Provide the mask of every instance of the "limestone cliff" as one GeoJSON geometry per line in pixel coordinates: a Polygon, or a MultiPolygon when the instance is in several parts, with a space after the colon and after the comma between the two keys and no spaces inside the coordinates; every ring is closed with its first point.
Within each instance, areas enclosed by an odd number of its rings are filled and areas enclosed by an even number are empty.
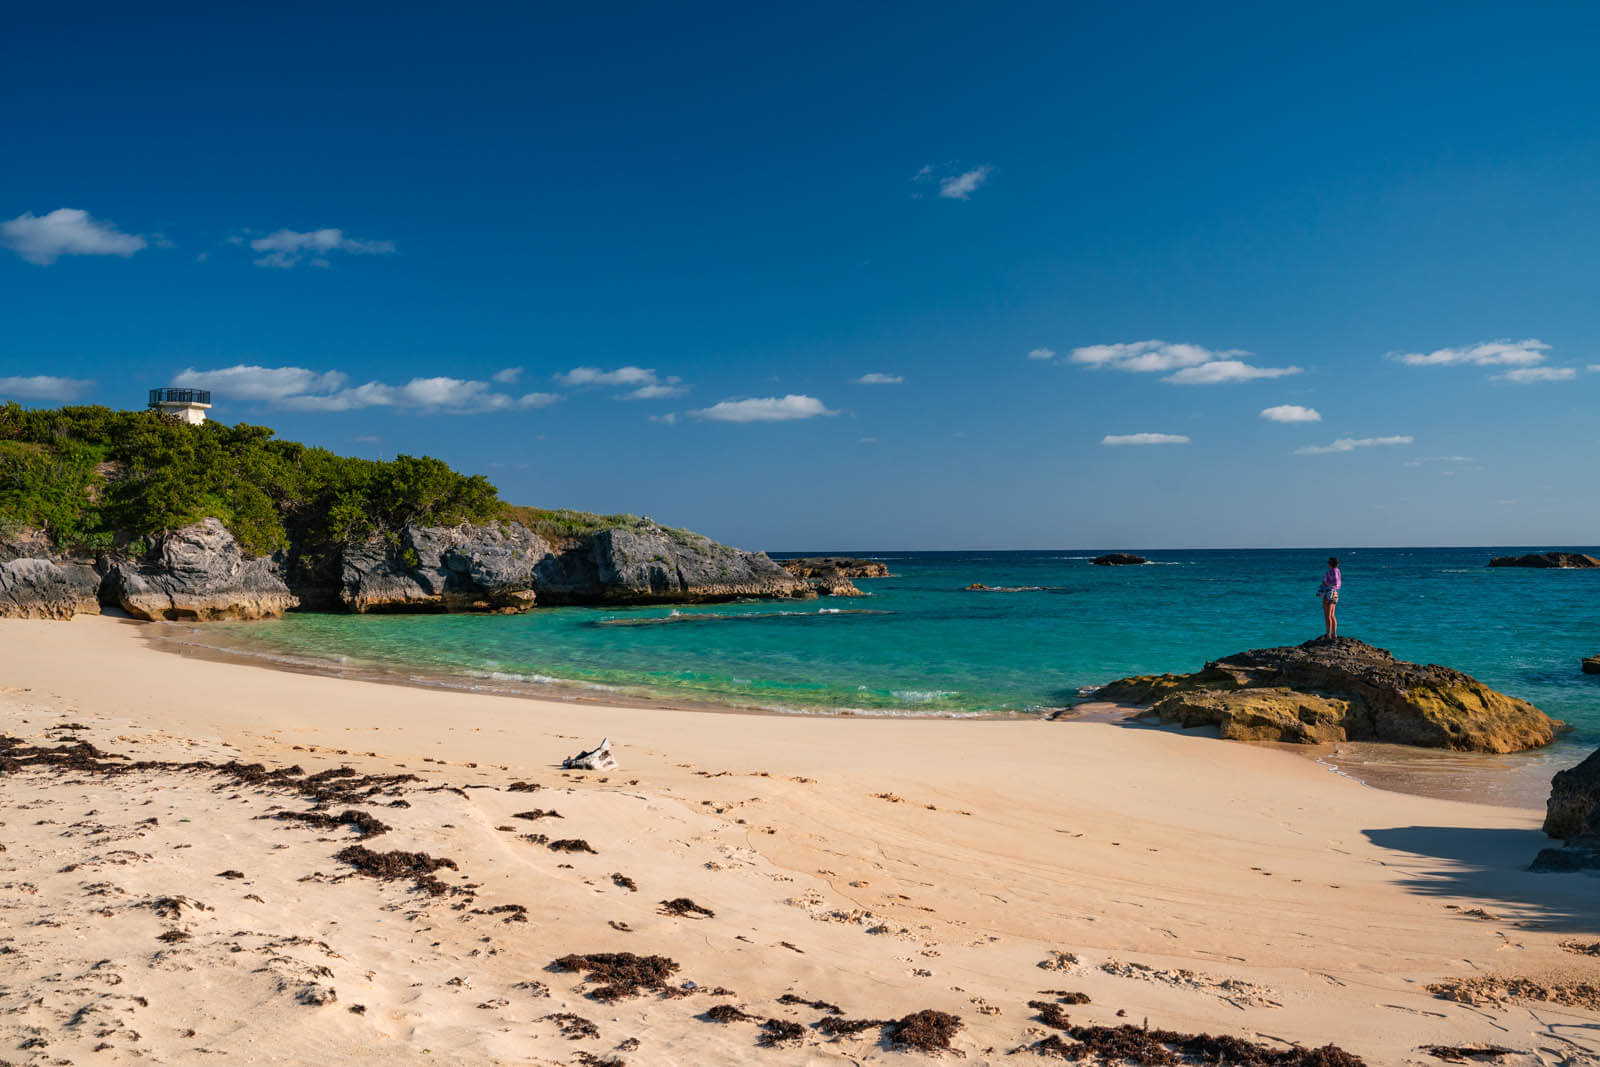
{"type": "Polygon", "coordinates": [[[1546,834],[1563,842],[1564,847],[1542,850],[1536,858],[1531,869],[1538,871],[1566,871],[1600,869],[1600,748],[1577,765],[1554,775],[1543,828],[1546,834]]]}
{"type": "Polygon", "coordinates": [[[92,567],[85,564],[45,558],[21,557],[0,563],[0,618],[68,619],[75,614],[94,614],[100,612],[98,594],[101,579],[92,567]]]}
{"type": "Polygon", "coordinates": [[[807,598],[816,593],[765,555],[726,547],[700,535],[647,524],[639,527],[616,527],[575,541],[541,561],[536,569],[536,585],[541,603],[558,604],[701,602],[747,597],[807,598]]]}
{"type": "Polygon", "coordinates": [[[209,518],[161,537],[146,558],[138,562],[120,561],[110,565],[98,592],[102,603],[116,604],[138,619],[207,621],[226,619],[248,620],[277,617],[298,604],[279,572],[279,562],[271,558],[247,559],[234,538],[218,519],[209,518]]]}
{"type": "Polygon", "coordinates": [[[551,545],[518,523],[475,526],[467,523],[456,527],[405,527],[393,541],[381,538],[343,549],[339,600],[346,609],[360,613],[379,611],[473,611],[514,612],[529,609],[536,602],[535,567],[551,553],[551,545]]]}
{"type": "Polygon", "coordinates": [[[1549,744],[1560,725],[1528,702],[1502,694],[1461,672],[1444,667],[1399,661],[1386,651],[1352,638],[1317,639],[1301,645],[1245,651],[1211,662],[1193,674],[1132,677],[1108,684],[1095,693],[1098,699],[1149,706],[1148,716],[1187,726],[1216,724],[1227,739],[1301,742],[1371,740],[1468,751],[1513,752],[1549,744]]]}

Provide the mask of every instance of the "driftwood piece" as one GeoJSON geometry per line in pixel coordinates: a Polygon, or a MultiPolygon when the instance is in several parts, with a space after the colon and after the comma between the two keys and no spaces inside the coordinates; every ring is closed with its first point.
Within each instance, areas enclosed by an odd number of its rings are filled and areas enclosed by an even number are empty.
{"type": "Polygon", "coordinates": [[[611,752],[611,744],[608,738],[604,738],[599,746],[591,750],[584,751],[563,761],[562,766],[563,770],[609,770],[617,768],[618,764],[611,752]]]}

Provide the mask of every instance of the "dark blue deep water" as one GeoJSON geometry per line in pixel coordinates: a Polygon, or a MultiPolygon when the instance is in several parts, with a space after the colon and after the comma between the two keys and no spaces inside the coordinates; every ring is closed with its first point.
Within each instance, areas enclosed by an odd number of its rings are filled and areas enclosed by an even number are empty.
{"type": "MultiPolygon", "coordinates": [[[[1321,634],[1322,620],[1315,592],[1329,550],[1146,551],[1152,566],[1091,567],[1088,552],[857,553],[885,561],[896,577],[857,582],[870,596],[795,603],[749,602],[668,609],[545,608],[523,616],[353,616],[304,614],[269,623],[229,624],[217,635],[259,654],[482,684],[560,684],[644,698],[785,710],[904,714],[1027,713],[1074,703],[1081,689],[1130,674],[1197,669],[1206,660],[1246,648],[1299,642],[1321,634]],[[969,593],[962,588],[974,582],[1018,591],[969,593]]],[[[1578,671],[1582,656],[1600,654],[1600,570],[1490,569],[1488,558],[1524,549],[1335,549],[1343,564],[1340,632],[1388,649],[1401,658],[1456,667],[1575,724],[1566,744],[1600,743],[1600,678],[1578,671]]]]}

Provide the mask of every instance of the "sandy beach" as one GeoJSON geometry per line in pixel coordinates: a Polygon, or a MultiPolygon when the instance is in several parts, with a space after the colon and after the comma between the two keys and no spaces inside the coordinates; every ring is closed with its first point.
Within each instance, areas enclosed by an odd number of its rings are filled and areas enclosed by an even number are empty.
{"type": "Polygon", "coordinates": [[[136,622],[85,616],[66,623],[0,621],[0,728],[35,753],[83,742],[150,767],[104,771],[115,759],[22,764],[0,780],[0,1060],[21,1064],[148,1062],[704,1063],[1051,1062],[1083,1049],[1084,1028],[1126,1026],[1237,1037],[1282,1055],[1234,1062],[1358,1062],[1282,1056],[1331,1044],[1367,1064],[1446,1063],[1430,1046],[1506,1048],[1499,1064],[1600,1063],[1600,896],[1593,876],[1526,873],[1543,840],[1538,812],[1380,791],[1276,749],[1111,722],[824,719],[575,704],[362,682],[172,655],[148,647],[136,622]],[[929,1026],[879,1026],[926,1010],[959,1017],[947,1052],[916,1051],[929,1026]],[[605,963],[557,959],[607,953],[663,957],[618,983],[585,978],[605,963]],[[559,762],[608,736],[621,765],[605,772],[561,772],[559,762]],[[428,856],[392,879],[400,861],[362,862],[396,850],[428,856]]]}

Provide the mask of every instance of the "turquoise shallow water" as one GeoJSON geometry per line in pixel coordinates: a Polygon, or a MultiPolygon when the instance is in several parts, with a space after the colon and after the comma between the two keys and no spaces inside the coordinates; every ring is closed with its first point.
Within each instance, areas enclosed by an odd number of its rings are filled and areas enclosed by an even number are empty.
{"type": "MultiPolygon", "coordinates": [[[[873,553],[897,576],[857,582],[870,596],[796,603],[752,602],[679,608],[556,608],[518,616],[357,616],[298,614],[271,623],[219,624],[205,628],[257,654],[483,684],[562,684],[638,697],[784,710],[896,714],[1031,713],[1072,704],[1082,688],[1130,674],[1197,669],[1205,660],[1242,649],[1303,641],[1321,633],[1320,607],[1314,595],[1328,550],[1146,551],[1153,566],[1091,567],[1088,552],[873,553]],[[972,582],[1020,589],[1013,592],[964,592],[972,582]]],[[[1580,658],[1600,653],[1600,571],[1490,569],[1487,560],[1510,549],[1335,549],[1342,560],[1341,632],[1389,649],[1400,658],[1452,665],[1575,724],[1564,744],[1600,743],[1600,678],[1579,673],[1580,658]]]]}

